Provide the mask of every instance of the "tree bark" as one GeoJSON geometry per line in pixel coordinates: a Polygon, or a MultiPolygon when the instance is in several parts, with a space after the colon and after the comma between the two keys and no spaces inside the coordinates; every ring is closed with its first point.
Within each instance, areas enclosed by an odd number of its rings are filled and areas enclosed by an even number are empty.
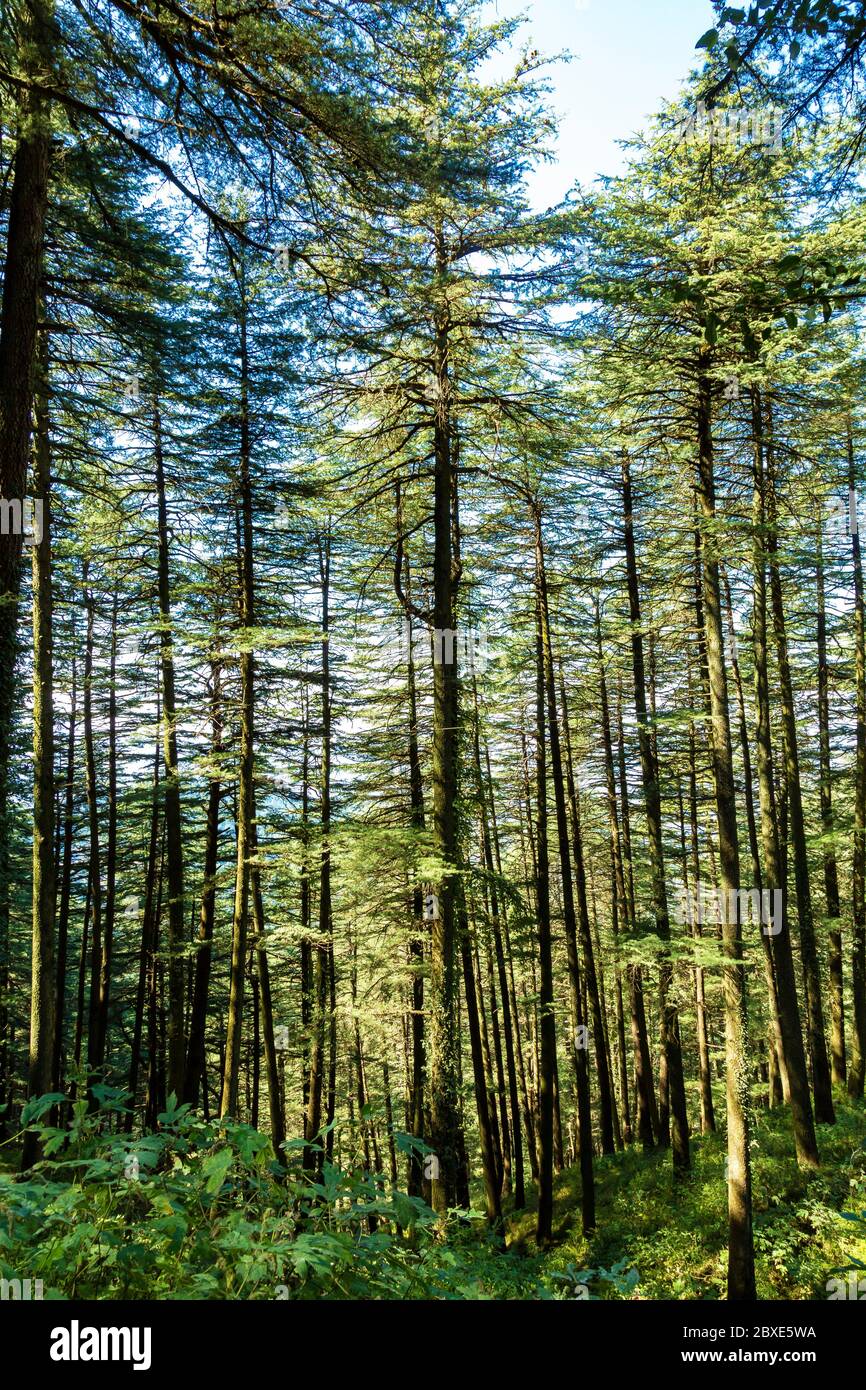
{"type": "Polygon", "coordinates": [[[158,590],[162,686],[165,822],[168,896],[166,951],[168,959],[168,1030],[167,1091],[180,1101],[184,1092],[185,1044],[184,1037],[184,977],[183,954],[186,933],[181,804],[177,741],[177,719],[175,687],[174,636],[171,608],[169,563],[169,541],[162,430],[158,399],[155,394],[153,401],[153,419],[158,520],[158,590]]]}
{"type": "Polygon", "coordinates": [[[239,299],[240,426],[237,529],[240,661],[241,687],[236,861],[229,996],[225,1057],[220,1112],[221,1117],[237,1118],[249,911],[249,862],[252,849],[250,833],[254,811],[254,736],[255,657],[253,643],[254,613],[254,569],[249,396],[249,360],[246,291],[243,264],[237,272],[239,299]]]}
{"type": "Polygon", "coordinates": [[[673,974],[670,956],[670,925],[668,912],[658,767],[647,710],[640,600],[634,534],[632,485],[628,455],[624,451],[621,458],[625,542],[636,716],[650,850],[656,930],[660,943],[659,984],[662,1048],[666,1062],[670,1102],[672,1151],[674,1173],[684,1173],[690,1166],[688,1118],[685,1094],[678,1011],[673,995],[673,974]]]}
{"type": "Polygon", "coordinates": [[[783,754],[788,798],[803,975],[806,1003],[808,1051],[811,1064],[815,1117],[818,1122],[833,1123],[835,1119],[824,1023],[820,971],[815,935],[804,815],[802,801],[796,726],[778,546],[775,467],[771,407],[767,401],[765,424],[765,516],[773,625],[775,637],[783,754]]]}
{"type": "Polygon", "coordinates": [[[554,1097],[556,1052],[550,907],[547,817],[546,722],[546,691],[543,626],[540,598],[536,593],[536,873],[535,889],[540,980],[538,994],[540,1049],[538,1083],[539,1105],[537,1138],[539,1167],[536,1241],[540,1248],[552,1242],[554,1133],[554,1097]]]}
{"type": "MultiPolygon", "coordinates": [[[[0,497],[24,504],[30,448],[40,306],[43,284],[44,229],[47,208],[51,151],[50,106],[40,87],[49,81],[54,60],[54,21],[51,0],[26,0],[20,20],[20,61],[24,83],[19,89],[16,140],[12,162],[0,323],[0,497]]],[[[8,985],[10,937],[10,772],[17,693],[15,672],[18,649],[17,633],[22,565],[23,535],[11,530],[0,537],[0,999],[0,1114],[10,1096],[8,985]]]]}
{"type": "Polygon", "coordinates": [[[221,764],[223,750],[222,731],[222,713],[221,662],[215,653],[211,660],[211,775],[209,781],[205,842],[204,871],[201,900],[198,940],[195,961],[185,1075],[185,1100],[196,1108],[205,1065],[205,1036],[212,957],[212,943],[215,915],[217,868],[218,864],[220,807],[222,795],[221,764]]]}
{"type": "Polygon", "coordinates": [[[852,930],[851,975],[853,1010],[853,1023],[851,1039],[851,1061],[848,1079],[848,1095],[853,1098],[863,1097],[866,1078],[866,606],[860,536],[856,515],[855,467],[852,430],[849,418],[847,439],[849,494],[854,502],[854,525],[852,529],[852,547],[854,590],[856,716],[856,755],[854,785],[854,834],[852,876],[852,930]]]}
{"type": "Polygon", "coordinates": [[[141,1048],[149,969],[155,947],[153,939],[154,919],[154,897],[158,855],[160,844],[160,768],[162,747],[159,686],[158,684],[156,717],[157,727],[154,756],[148,857],[145,884],[145,897],[141,919],[141,942],[139,958],[139,968],[128,1087],[131,1097],[131,1106],[126,1118],[126,1132],[132,1131],[141,1061],[141,1048]]]}
{"type": "MultiPolygon", "coordinates": [[[[58,1092],[63,1082],[64,1061],[63,1037],[66,1003],[66,979],[68,952],[68,937],[72,876],[72,861],[74,810],[75,740],[77,709],[77,663],[74,655],[72,661],[70,704],[66,757],[66,769],[64,787],[64,807],[60,894],[57,935],[56,990],[54,1042],[54,1055],[52,1071],[52,1089],[58,1092]]],[[[73,642],[75,636],[73,625],[73,642]]]]}
{"type": "MultiPolygon", "coordinates": [[[[710,721],[718,830],[721,883],[727,903],[736,902],[740,884],[739,852],[718,562],[715,536],[716,516],[710,380],[706,373],[708,355],[702,351],[699,367],[697,414],[698,452],[698,496],[702,534],[702,589],[710,700],[710,721]]],[[[727,1297],[733,1301],[756,1299],[753,1241],[751,1175],[749,1144],[749,1081],[745,975],[739,912],[726,913],[722,931],[726,1028],[726,1084],[729,1227],[727,1297]]]]}
{"type": "Polygon", "coordinates": [[[91,916],[90,923],[90,981],[87,1035],[87,1056],[88,1068],[91,1072],[97,1064],[99,988],[102,954],[102,889],[99,826],[99,814],[93,727],[93,660],[95,613],[95,603],[92,592],[87,589],[89,574],[89,561],[85,560],[83,571],[87,617],[84,674],[84,731],[86,784],[89,832],[89,867],[91,916]]]}
{"type": "MultiPolygon", "coordinates": [[[[785,887],[786,873],[782,852],[783,834],[774,776],[771,730],[768,664],[766,570],[766,508],[763,441],[763,419],[760,396],[756,388],[751,392],[754,450],[753,553],[753,592],[752,633],[754,649],[757,765],[761,815],[761,836],[763,887],[769,894],[785,887]]],[[[787,908],[787,895],[782,891],[783,929],[770,937],[776,986],[782,1062],[791,1106],[798,1163],[805,1168],[817,1166],[819,1160],[797,996],[793,954],[787,908]]]]}
{"type": "MultiPolygon", "coordinates": [[[[331,903],[330,819],[331,811],[331,723],[332,707],[330,665],[330,534],[323,547],[321,536],[318,541],[319,552],[322,618],[321,672],[322,680],[322,727],[320,801],[321,831],[318,941],[315,948],[311,1054],[307,1127],[308,1147],[305,1151],[304,1166],[306,1172],[319,1173],[322,1155],[312,1150],[322,1126],[322,1098],[325,1085],[326,1029],[331,1045],[330,1054],[333,1067],[333,953],[331,903]]],[[[329,1098],[334,1086],[328,1085],[329,1098]]]]}
{"type": "Polygon", "coordinates": [[[823,847],[824,885],[828,932],[831,1017],[831,1079],[834,1086],[844,1087],[846,1082],[843,961],[838,874],[834,838],[830,745],[829,698],[829,674],[827,654],[825,590],[823,552],[823,525],[819,508],[816,531],[816,635],[818,688],[820,801],[823,847]]]}
{"type": "MultiPolygon", "coordinates": [[[[54,949],[56,894],[56,877],[54,851],[54,745],[52,561],[51,552],[51,467],[48,392],[48,345],[43,328],[36,399],[36,426],[34,460],[34,501],[42,504],[41,538],[35,526],[32,539],[33,605],[33,861],[31,994],[28,1081],[28,1097],[43,1095],[50,1091],[54,1053],[55,1002],[54,949]]],[[[22,1168],[28,1169],[40,1154],[37,1136],[28,1129],[24,1134],[22,1168]]]]}
{"type": "MultiPolygon", "coordinates": [[[[436,310],[434,353],[436,400],[433,428],[434,497],[433,624],[442,648],[440,661],[434,660],[432,773],[433,789],[433,847],[439,869],[433,885],[439,909],[432,923],[429,986],[426,1015],[429,1052],[431,1143],[438,1160],[431,1184],[431,1206],[441,1214],[456,1201],[459,1137],[456,1016],[455,921],[456,876],[458,868],[457,812],[457,733],[459,721],[459,699],[456,661],[444,659],[455,628],[459,567],[454,543],[456,488],[452,457],[451,386],[449,360],[450,311],[446,303],[436,310]]],[[[435,237],[436,270],[443,282],[448,272],[441,229],[435,237]]]]}

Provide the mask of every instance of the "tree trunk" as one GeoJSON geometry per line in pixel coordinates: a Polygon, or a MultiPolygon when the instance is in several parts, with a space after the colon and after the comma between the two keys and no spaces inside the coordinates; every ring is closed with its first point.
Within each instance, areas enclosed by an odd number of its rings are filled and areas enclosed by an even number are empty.
{"type": "Polygon", "coordinates": [[[834,837],[834,819],[832,801],[829,707],[829,676],[827,656],[825,591],[823,555],[823,526],[819,508],[816,532],[816,596],[817,604],[816,631],[818,691],[820,800],[823,846],[824,882],[828,932],[831,1017],[831,1079],[834,1086],[845,1087],[846,1077],[843,968],[839,886],[834,837]]]}
{"type": "Polygon", "coordinates": [[[175,689],[174,642],[170,593],[168,524],[161,421],[158,400],[154,395],[153,416],[158,522],[158,589],[162,683],[165,821],[168,891],[167,937],[168,977],[168,1027],[167,1090],[180,1101],[184,1092],[185,1045],[184,1038],[184,981],[183,952],[186,933],[181,809],[177,744],[177,723],[175,689]]]}
{"type": "MultiPolygon", "coordinates": [[[[698,386],[698,495],[702,533],[702,578],[705,633],[710,695],[710,722],[719,842],[721,884],[728,903],[737,903],[740,883],[738,836],[718,564],[715,539],[716,517],[710,381],[705,373],[706,353],[702,353],[698,386]]],[[[729,1300],[752,1300],[756,1299],[752,1221],[751,1171],[749,1145],[748,1042],[745,975],[739,914],[727,912],[722,931],[726,1028],[726,1074],[729,1236],[727,1294],[729,1300]]]]}
{"type": "Polygon", "coordinates": [[[776,646],[779,702],[781,718],[783,755],[788,798],[803,975],[806,1005],[808,1050],[811,1066],[816,1121],[834,1123],[830,1072],[824,1027],[820,972],[814,928],[804,815],[802,801],[796,726],[778,547],[775,465],[770,407],[767,401],[765,428],[765,515],[772,615],[776,646]]]}
{"type": "MultiPolygon", "coordinates": [[[[55,998],[54,947],[56,892],[54,845],[53,607],[51,544],[51,491],[47,353],[48,343],[43,329],[36,403],[36,428],[34,458],[34,499],[42,508],[41,538],[35,527],[32,540],[33,600],[33,863],[31,993],[28,1088],[28,1097],[43,1095],[50,1091],[54,1053],[55,998]]],[[[37,1136],[27,1129],[23,1140],[22,1168],[29,1168],[39,1155],[37,1136]]]]}
{"type": "Polygon", "coordinates": [[[257,827],[254,819],[252,833],[254,856],[251,872],[251,882],[256,930],[256,964],[261,1031],[265,1056],[271,1142],[277,1162],[284,1163],[283,1145],[286,1139],[282,1102],[282,1093],[278,1062],[269,963],[265,941],[264,908],[257,851],[257,827]]]}
{"type": "Polygon", "coordinates": [[[860,537],[856,514],[855,469],[852,431],[848,421],[848,474],[849,494],[853,501],[852,549],[854,581],[855,629],[856,739],[856,755],[854,789],[854,834],[852,876],[852,979],[853,1023],[851,1041],[851,1063],[848,1078],[848,1095],[853,1098],[863,1097],[866,1078],[866,607],[860,537]]]}
{"type": "MultiPolygon", "coordinates": [[[[12,160],[0,323],[0,498],[19,502],[23,510],[30,448],[34,385],[37,367],[37,339],[43,276],[44,225],[47,207],[51,148],[50,104],[40,87],[50,79],[54,58],[53,9],[50,0],[27,0],[21,18],[19,67],[23,81],[18,99],[16,145],[12,160]]],[[[11,1095],[8,994],[10,934],[9,781],[17,696],[15,676],[23,536],[11,529],[0,537],[0,1117],[11,1095]]],[[[5,1132],[4,1120],[0,1118],[0,1134],[5,1132]]]]}
{"type": "Polygon", "coordinates": [[[609,1049],[604,1023],[604,1002],[590,926],[580,813],[574,773],[564,675],[560,669],[560,699],[565,755],[564,760],[565,780],[572,837],[572,859],[574,864],[578,905],[578,936],[584,964],[584,982],[592,1015],[592,1024],[599,1082],[599,1097],[603,1153],[615,1152],[618,1127],[609,1049]]]}
{"type": "Polygon", "coordinates": [[[661,946],[659,966],[659,1003],[663,1054],[666,1060],[670,1103],[674,1173],[683,1173],[690,1167],[688,1121],[684,1083],[678,1012],[673,996],[673,973],[670,958],[670,927],[667,904],[658,767],[647,712],[640,602],[634,534],[632,487],[628,455],[624,451],[622,458],[623,509],[636,715],[650,850],[656,930],[661,946]]]}
{"type": "MultiPolygon", "coordinates": [[[[638,1117],[638,1132],[642,1147],[646,1150],[653,1147],[659,1131],[659,1120],[653,1080],[652,1061],[646,1024],[642,966],[630,965],[628,969],[631,1024],[635,1069],[636,1097],[638,1117]]],[[[630,816],[622,710],[622,690],[620,685],[618,692],[617,719],[618,763],[622,820],[622,840],[627,930],[634,934],[636,930],[636,919],[630,829],[630,816]]]]}
{"type": "MultiPolygon", "coordinates": [[[[65,1015],[69,920],[71,895],[74,812],[75,734],[77,710],[77,662],[73,655],[64,794],[63,840],[62,851],[60,895],[57,936],[56,988],[54,1047],[51,1089],[58,1091],[63,1084],[64,1076],[63,1032],[65,1015]]],[[[73,643],[76,634],[73,627],[73,643]]]]}
{"type": "Polygon", "coordinates": [[[137,1096],[144,1015],[149,967],[155,948],[153,938],[154,920],[154,895],[157,870],[157,856],[160,845],[160,783],[161,737],[160,692],[157,686],[157,735],[155,743],[148,857],[145,884],[145,898],[141,920],[141,943],[139,959],[139,969],[128,1088],[131,1096],[131,1103],[125,1125],[127,1132],[132,1132],[134,1110],[137,1096]]]}
{"type": "Polygon", "coordinates": [[[109,673],[108,712],[108,777],[106,861],[106,892],[96,1018],[97,1037],[94,1051],[96,1066],[104,1066],[107,1046],[108,1019],[116,901],[117,847],[117,713],[116,682],[117,627],[118,597],[115,591],[112,603],[109,673]]]}
{"type": "MultiPolygon", "coordinates": [[[[720,567],[724,587],[731,649],[731,666],[737,700],[740,743],[744,769],[744,793],[753,882],[760,895],[764,887],[752,784],[752,771],[743,686],[737,651],[730,587],[724,569],[720,567]]],[[[772,943],[763,923],[759,921],[758,926],[762,947],[774,1052],[778,1064],[783,1096],[787,1104],[790,1098],[790,1086],[785,1058],[785,1048],[779,1016],[778,989],[772,943]]],[[[698,556],[700,555],[700,540],[697,536],[698,556]]],[[[766,659],[765,639],[763,648],[766,659]]]]}
{"type": "Polygon", "coordinates": [[[536,594],[536,876],[535,887],[540,979],[538,995],[540,1046],[538,1083],[539,1105],[537,1140],[539,1169],[536,1238],[539,1247],[550,1245],[552,1238],[553,1198],[554,1096],[556,1053],[556,1037],[554,1008],[547,821],[547,780],[545,743],[546,693],[543,624],[540,596],[536,594]]]}
{"type": "Polygon", "coordinates": [[[93,727],[93,663],[95,604],[92,592],[88,590],[89,562],[85,560],[83,571],[87,617],[84,675],[84,732],[86,783],[89,831],[89,867],[91,918],[90,923],[90,984],[88,1010],[87,1045],[88,1068],[91,1072],[97,1064],[99,988],[102,954],[102,901],[98,798],[93,727]]]}
{"type": "Polygon", "coordinates": [[[238,272],[240,344],[240,432],[237,531],[239,606],[240,671],[241,680],[236,872],[233,917],[229,1000],[224,1071],[220,1107],[220,1116],[237,1118],[249,909],[249,862],[252,848],[250,834],[254,809],[254,724],[255,658],[253,644],[254,610],[254,574],[250,423],[249,412],[249,370],[246,291],[242,265],[238,272]]]}
{"type": "Polygon", "coordinates": [[[484,1061],[480,1020],[480,1008],[477,992],[468,919],[462,901],[458,909],[460,921],[460,945],[475,1094],[485,1192],[487,1221],[497,1230],[501,1225],[500,1178],[497,1168],[494,1137],[484,1061]]]}
{"type": "Polygon", "coordinates": [[[205,842],[204,868],[197,949],[196,954],[185,1076],[185,1100],[196,1108],[205,1064],[205,1035],[212,956],[212,941],[214,928],[219,840],[219,822],[221,801],[222,719],[221,663],[215,654],[211,660],[211,745],[212,773],[209,784],[205,842]]]}
{"type": "MultiPolygon", "coordinates": [[[[441,1214],[456,1201],[459,1136],[456,1021],[455,918],[456,875],[458,868],[457,816],[457,773],[459,706],[457,671],[453,650],[446,660],[455,624],[459,570],[454,543],[456,484],[452,464],[451,386],[449,364],[449,311],[446,305],[437,310],[434,355],[436,402],[433,433],[434,505],[433,617],[443,659],[433,663],[433,738],[431,768],[433,787],[433,848],[439,868],[433,887],[439,909],[432,923],[427,1022],[430,1069],[431,1142],[438,1159],[431,1185],[431,1205],[441,1214]]],[[[436,237],[436,267],[443,280],[447,270],[441,232],[436,237]]]]}
{"type": "MultiPolygon", "coordinates": [[[[410,821],[414,831],[420,835],[425,826],[424,794],[419,750],[416,684],[414,658],[414,616],[410,562],[404,539],[404,521],[401,489],[398,481],[396,488],[396,519],[398,547],[395,575],[397,591],[403,605],[407,648],[408,756],[409,768],[410,821]]],[[[416,882],[411,891],[410,908],[414,928],[409,943],[411,978],[411,1067],[409,1089],[409,1131],[414,1138],[423,1140],[425,1129],[424,969],[426,929],[424,919],[422,885],[416,882]]],[[[419,1151],[413,1148],[410,1158],[408,1180],[408,1194],[420,1196],[423,1189],[424,1162],[419,1151]]]]}
{"type": "Polygon", "coordinates": [[[786,841],[776,790],[772,753],[767,638],[766,558],[765,551],[766,517],[762,408],[757,388],[752,391],[752,415],[754,446],[753,559],[753,635],[755,680],[757,765],[761,811],[761,841],[764,890],[769,893],[782,889],[782,929],[770,938],[776,983],[781,1044],[780,1058],[787,1080],[798,1162],[805,1168],[815,1167],[819,1162],[799,1011],[785,887],[786,875],[782,846],[786,841]]]}
{"type": "MultiPolygon", "coordinates": [[[[700,906],[700,882],[699,835],[697,805],[696,751],[693,721],[689,731],[689,784],[691,863],[691,885],[689,879],[689,857],[686,846],[685,818],[680,788],[680,817],[684,884],[687,892],[691,887],[692,899],[696,905],[692,923],[692,935],[698,943],[702,938],[702,930],[700,906]]],[[[701,1133],[715,1132],[716,1128],[712,1092],[704,971],[699,961],[694,971],[696,1011],[696,1027],[698,1046],[701,1105],[701,1133]]]]}
{"type": "MultiPolygon", "coordinates": [[[[310,1146],[315,1143],[322,1126],[322,1098],[325,1084],[326,1014],[330,1012],[330,1026],[328,1033],[332,1069],[334,1059],[333,1037],[334,1003],[331,977],[332,943],[330,833],[331,789],[331,721],[332,703],[330,683],[330,533],[325,544],[318,539],[322,612],[321,676],[322,680],[322,728],[320,796],[321,814],[320,886],[319,899],[319,929],[315,952],[311,1056],[307,1124],[307,1139],[310,1146]],[[331,1007],[328,1011],[329,993],[331,1007]]],[[[321,1168],[321,1157],[310,1148],[305,1151],[304,1170],[316,1174],[321,1168]]],[[[328,1085],[328,1093],[333,1092],[333,1084],[328,1085]]]]}

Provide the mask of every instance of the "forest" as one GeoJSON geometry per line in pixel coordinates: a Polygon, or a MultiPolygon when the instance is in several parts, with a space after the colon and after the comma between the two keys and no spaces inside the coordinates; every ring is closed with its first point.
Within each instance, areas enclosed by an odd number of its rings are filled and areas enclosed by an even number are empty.
{"type": "Polygon", "coordinates": [[[68,1300],[819,1300],[866,1297],[866,882],[866,618],[860,524],[865,512],[866,12],[846,0],[746,0],[691,36],[692,70],[627,148],[623,169],[539,209],[529,182],[555,156],[550,71],[566,59],[533,47],[530,23],[467,0],[4,0],[0,29],[0,1294],[68,1300]]]}

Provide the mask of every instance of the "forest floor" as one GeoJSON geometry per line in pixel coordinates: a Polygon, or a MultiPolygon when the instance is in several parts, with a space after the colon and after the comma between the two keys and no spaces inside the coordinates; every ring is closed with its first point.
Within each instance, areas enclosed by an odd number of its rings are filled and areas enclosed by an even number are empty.
{"type": "MultiPolygon", "coordinates": [[[[675,1184],[669,1151],[644,1154],[636,1148],[595,1160],[597,1231],[586,1239],[580,1229],[580,1170],[568,1169],[555,1180],[554,1249],[540,1256],[534,1244],[534,1203],[509,1219],[508,1249],[536,1263],[543,1282],[553,1277],[562,1288],[586,1286],[593,1298],[714,1299],[724,1298],[727,1233],[724,1135],[716,1133],[691,1138],[692,1172],[675,1184]]],[[[823,1167],[815,1174],[803,1174],[796,1165],[788,1110],[757,1110],[752,1139],[752,1168],[757,1288],[760,1299],[827,1299],[829,1279],[839,1277],[832,1272],[857,1260],[865,1263],[860,1278],[866,1276],[866,1107],[837,1101],[837,1124],[817,1128],[823,1167]],[[841,1215],[844,1211],[861,1217],[857,1223],[841,1215]]]]}
{"type": "MultiPolygon", "coordinates": [[[[440,1220],[424,1203],[392,1188],[383,1175],[343,1171],[327,1163],[321,1181],[313,1186],[296,1171],[287,1181],[275,1171],[268,1137],[238,1122],[207,1123],[184,1107],[161,1114],[159,1133],[135,1137],[104,1127],[122,1098],[105,1087],[101,1110],[91,1115],[82,1101],[76,1114],[76,1138],[46,1126],[40,1133],[50,1157],[24,1177],[17,1172],[15,1145],[0,1147],[0,1277],[43,1280],[45,1298],[148,1299],[350,1299],[541,1300],[552,1299],[724,1299],[727,1229],[724,1138],[720,1133],[692,1137],[692,1171],[674,1184],[669,1151],[644,1153],[638,1148],[595,1159],[597,1231],[587,1240],[580,1230],[580,1170],[568,1169],[555,1179],[554,1246],[542,1252],[534,1245],[534,1190],[525,1211],[507,1214],[506,1251],[477,1212],[451,1214],[443,1237],[440,1220]]],[[[866,1274],[866,1106],[837,1102],[837,1124],[818,1128],[822,1168],[808,1175],[797,1170],[788,1111],[756,1111],[752,1140],[754,1231],[759,1299],[808,1300],[847,1297],[866,1274]]],[[[299,1140],[286,1146],[294,1170],[299,1162],[299,1140]]]]}

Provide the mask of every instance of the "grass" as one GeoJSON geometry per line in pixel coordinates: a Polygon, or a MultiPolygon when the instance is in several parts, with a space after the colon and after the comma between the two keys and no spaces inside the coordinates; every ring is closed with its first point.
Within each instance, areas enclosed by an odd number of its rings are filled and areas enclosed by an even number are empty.
{"type": "MultiPolygon", "coordinates": [[[[692,1173],[674,1184],[669,1152],[644,1153],[634,1148],[596,1161],[596,1233],[586,1239],[580,1230],[580,1177],[577,1168],[559,1174],[554,1190],[554,1248],[539,1253],[534,1242],[534,1213],[531,1207],[509,1218],[508,1249],[538,1262],[546,1276],[584,1270],[637,1269],[638,1280],[632,1291],[597,1275],[588,1281],[592,1296],[652,1299],[721,1299],[725,1292],[726,1240],[725,1140],[721,1134],[692,1137],[692,1173]]],[[[833,1268],[850,1264],[851,1256],[866,1263],[866,1220],[852,1224],[841,1212],[866,1213],[866,1108],[839,1100],[835,1126],[818,1126],[821,1171],[807,1174],[797,1169],[788,1111],[756,1111],[751,1147],[757,1287],[759,1299],[824,1300],[833,1268]]]]}

